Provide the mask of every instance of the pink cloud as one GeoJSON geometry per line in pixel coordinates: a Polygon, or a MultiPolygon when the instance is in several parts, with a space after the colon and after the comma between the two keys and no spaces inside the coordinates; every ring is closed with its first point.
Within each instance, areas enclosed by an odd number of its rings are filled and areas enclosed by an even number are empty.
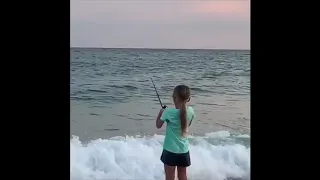
{"type": "Polygon", "coordinates": [[[246,0],[240,1],[200,1],[189,4],[188,10],[190,13],[203,15],[207,16],[218,17],[226,18],[249,19],[250,17],[250,0],[246,0]]]}

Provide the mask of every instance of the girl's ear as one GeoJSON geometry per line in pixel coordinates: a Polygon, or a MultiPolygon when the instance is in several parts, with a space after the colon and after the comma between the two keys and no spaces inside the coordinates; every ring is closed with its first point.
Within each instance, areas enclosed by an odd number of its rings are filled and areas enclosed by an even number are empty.
{"type": "Polygon", "coordinates": [[[187,101],[188,103],[190,100],[190,96],[187,101]]]}

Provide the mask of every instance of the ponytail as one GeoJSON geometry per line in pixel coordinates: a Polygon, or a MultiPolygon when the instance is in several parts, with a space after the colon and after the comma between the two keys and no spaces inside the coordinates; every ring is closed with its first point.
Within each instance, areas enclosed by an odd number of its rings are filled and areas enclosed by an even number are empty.
{"type": "Polygon", "coordinates": [[[187,111],[186,107],[186,103],[189,102],[191,92],[188,86],[183,85],[179,85],[174,88],[174,90],[173,97],[175,105],[178,104],[180,105],[180,114],[181,134],[182,136],[186,136],[188,131],[187,111]]]}
{"type": "Polygon", "coordinates": [[[180,116],[181,124],[182,136],[185,136],[187,134],[188,130],[187,119],[187,115],[186,104],[184,103],[180,108],[180,116]]]}

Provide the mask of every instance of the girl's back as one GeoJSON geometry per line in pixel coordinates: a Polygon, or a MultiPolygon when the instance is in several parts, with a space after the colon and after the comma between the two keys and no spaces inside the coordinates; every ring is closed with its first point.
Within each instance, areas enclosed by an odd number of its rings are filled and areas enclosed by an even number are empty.
{"type": "MultiPolygon", "coordinates": [[[[165,139],[163,148],[168,151],[174,153],[184,153],[188,152],[188,148],[189,144],[187,137],[185,137],[181,136],[181,125],[180,114],[180,110],[175,108],[169,108],[165,109],[160,119],[163,121],[167,122],[165,139]]],[[[194,111],[192,107],[188,107],[187,110],[187,119],[189,125],[194,118],[194,111]]]]}

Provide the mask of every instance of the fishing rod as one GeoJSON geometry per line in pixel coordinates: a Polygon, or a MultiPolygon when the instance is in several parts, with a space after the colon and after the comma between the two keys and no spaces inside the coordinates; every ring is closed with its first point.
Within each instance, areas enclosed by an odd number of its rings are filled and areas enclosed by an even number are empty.
{"type": "Polygon", "coordinates": [[[167,106],[162,104],[160,97],[158,93],[155,85],[151,77],[150,78],[154,87],[156,93],[161,106],[163,109],[167,108],[167,106]]]}

